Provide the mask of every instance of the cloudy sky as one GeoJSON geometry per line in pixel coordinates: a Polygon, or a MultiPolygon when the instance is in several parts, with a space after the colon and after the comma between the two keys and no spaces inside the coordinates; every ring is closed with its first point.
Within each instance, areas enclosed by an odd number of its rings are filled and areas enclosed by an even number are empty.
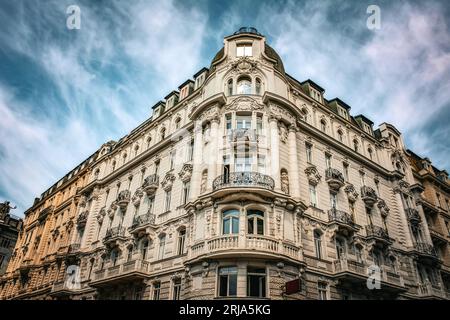
{"type": "Polygon", "coordinates": [[[301,81],[310,78],[326,89],[326,97],[330,99],[337,96],[352,106],[353,115],[363,113],[378,125],[383,122],[393,123],[404,134],[408,147],[420,155],[430,157],[436,166],[450,170],[450,126],[450,5],[448,1],[363,1],[263,1],[259,0],[227,1],[149,1],[18,0],[0,1],[0,201],[7,199],[18,206],[14,213],[20,215],[32,204],[33,199],[91,154],[104,142],[118,139],[150,116],[150,107],[204,66],[209,66],[211,59],[223,44],[223,37],[232,33],[242,26],[255,26],[283,59],[287,72],[301,81]],[[81,8],[81,30],[68,30],[66,26],[66,8],[75,4],[81,8]],[[367,6],[377,4],[381,10],[381,29],[369,30],[366,25],[367,6]]]}

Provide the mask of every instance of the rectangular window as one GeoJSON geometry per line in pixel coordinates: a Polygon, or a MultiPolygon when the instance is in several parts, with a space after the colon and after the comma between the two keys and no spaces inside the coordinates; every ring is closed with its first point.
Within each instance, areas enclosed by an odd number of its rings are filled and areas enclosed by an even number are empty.
{"type": "Polygon", "coordinates": [[[178,236],[178,242],[177,253],[178,255],[182,255],[184,253],[185,241],[186,235],[186,231],[187,230],[183,229],[179,231],[178,236]]]}
{"type": "Polygon", "coordinates": [[[257,156],[258,164],[258,172],[264,174],[265,174],[265,167],[266,169],[265,163],[266,159],[265,161],[265,156],[263,155],[259,155],[257,156]]]}
{"type": "Polygon", "coordinates": [[[160,290],[161,286],[160,282],[158,282],[153,284],[153,300],[160,300],[160,290]]]}
{"type": "Polygon", "coordinates": [[[154,200],[155,198],[153,197],[147,198],[148,200],[147,199],[148,203],[148,213],[151,213],[149,214],[153,213],[154,205],[154,200]]]}
{"type": "Polygon", "coordinates": [[[189,147],[188,161],[192,161],[193,157],[194,145],[194,141],[195,140],[191,139],[189,147]]]}
{"type": "Polygon", "coordinates": [[[360,180],[361,186],[365,186],[365,174],[362,172],[360,172],[360,180]]]}
{"type": "Polygon", "coordinates": [[[312,146],[310,144],[306,144],[306,159],[308,163],[312,163],[312,146]]]}
{"type": "Polygon", "coordinates": [[[236,56],[239,57],[248,56],[252,56],[252,45],[250,44],[238,44],[237,47],[236,56]]]}
{"type": "Polygon", "coordinates": [[[335,208],[337,208],[337,195],[332,193],[330,193],[330,202],[331,208],[337,209],[335,208]]]}
{"type": "Polygon", "coordinates": [[[174,150],[170,152],[170,169],[171,171],[174,167],[175,166],[176,152],[175,150],[174,150]]]}
{"type": "Polygon", "coordinates": [[[157,176],[159,172],[159,170],[160,163],[158,160],[156,163],[155,161],[155,167],[154,172],[157,176]]]}
{"type": "Polygon", "coordinates": [[[163,236],[159,238],[159,250],[158,257],[160,260],[164,258],[165,252],[165,246],[166,238],[167,237],[163,236]]]}
{"type": "Polygon", "coordinates": [[[326,154],[325,157],[326,167],[327,169],[331,168],[331,155],[326,154]]]}
{"type": "Polygon", "coordinates": [[[180,300],[181,294],[181,278],[177,278],[173,280],[173,294],[172,296],[173,300],[180,300]]]}
{"type": "Polygon", "coordinates": [[[189,199],[190,183],[190,181],[186,181],[188,182],[183,183],[182,203],[183,205],[187,203],[189,199]]]}
{"type": "Polygon", "coordinates": [[[251,127],[251,116],[236,116],[236,128],[239,129],[250,129],[251,127]]]}
{"type": "Polygon", "coordinates": [[[257,128],[257,134],[262,134],[263,126],[263,124],[262,115],[258,114],[257,117],[257,125],[256,130],[257,128]]]}
{"type": "Polygon", "coordinates": [[[235,155],[235,171],[238,172],[250,172],[251,170],[251,159],[249,154],[244,154],[246,155],[235,155]]]}
{"type": "Polygon", "coordinates": [[[167,190],[165,194],[165,212],[169,211],[170,210],[171,202],[171,190],[167,190]]]}
{"type": "Polygon", "coordinates": [[[262,298],[266,297],[266,272],[264,268],[247,267],[247,296],[252,297],[257,297],[262,298]]]}
{"type": "Polygon", "coordinates": [[[328,284],[323,282],[318,282],[318,299],[321,300],[328,300],[328,284]]]}
{"type": "Polygon", "coordinates": [[[344,163],[343,166],[343,173],[345,181],[349,181],[349,175],[348,168],[348,164],[344,163]]]}
{"type": "Polygon", "coordinates": [[[232,296],[236,296],[237,292],[237,267],[231,266],[233,267],[223,267],[219,268],[219,291],[218,289],[219,296],[223,297],[232,296]]]}
{"type": "Polygon", "coordinates": [[[317,198],[316,187],[314,185],[310,184],[309,187],[310,200],[310,204],[314,207],[317,207],[317,198]]]}
{"type": "Polygon", "coordinates": [[[232,128],[232,118],[231,114],[227,114],[226,117],[226,129],[228,133],[232,128]]]}

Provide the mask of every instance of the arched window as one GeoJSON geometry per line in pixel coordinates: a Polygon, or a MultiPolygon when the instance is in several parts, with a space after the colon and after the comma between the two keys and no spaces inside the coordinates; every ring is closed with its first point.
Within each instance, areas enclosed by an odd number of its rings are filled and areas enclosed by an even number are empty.
{"type": "Polygon", "coordinates": [[[227,92],[229,96],[233,95],[233,79],[230,79],[227,84],[227,92]]]}
{"type": "Polygon", "coordinates": [[[324,132],[326,132],[326,122],[323,118],[320,122],[321,131],[324,132]]]}
{"type": "Polygon", "coordinates": [[[342,130],[339,129],[337,132],[338,136],[338,139],[342,144],[343,140],[343,134],[342,130]]]}
{"type": "Polygon", "coordinates": [[[264,235],[264,212],[257,210],[247,210],[247,233],[249,234],[253,234],[264,235]]]}
{"type": "Polygon", "coordinates": [[[359,144],[357,140],[355,139],[354,138],[353,143],[354,151],[357,152],[359,151],[359,144]]]}
{"type": "Polygon", "coordinates": [[[165,128],[162,128],[160,132],[160,140],[164,140],[165,138],[166,131],[165,128]]]}
{"type": "Polygon", "coordinates": [[[316,230],[314,232],[314,244],[315,248],[316,258],[321,259],[322,259],[322,234],[320,231],[316,230]]]}
{"type": "Polygon", "coordinates": [[[134,148],[135,156],[137,155],[139,149],[139,145],[136,144],[134,148]]]}
{"type": "Polygon", "coordinates": [[[368,150],[368,154],[370,159],[373,160],[373,151],[369,146],[368,150]]]}
{"type": "Polygon", "coordinates": [[[149,148],[151,143],[152,138],[150,137],[152,136],[148,136],[146,141],[147,145],[147,148],[149,148]]]}
{"type": "Polygon", "coordinates": [[[114,171],[116,167],[116,163],[115,159],[112,163],[112,171],[114,171]]]}
{"type": "Polygon", "coordinates": [[[255,90],[257,95],[260,95],[262,91],[261,80],[258,78],[256,78],[255,83],[255,90]]]}
{"type": "Polygon", "coordinates": [[[222,217],[222,227],[223,233],[224,235],[229,234],[237,234],[239,231],[239,211],[237,210],[228,210],[223,212],[222,217]]]}
{"type": "Polygon", "coordinates": [[[250,78],[244,77],[243,77],[239,79],[237,83],[237,94],[251,94],[251,90],[252,90],[251,86],[251,82],[250,78]]]}
{"type": "Polygon", "coordinates": [[[181,118],[178,117],[175,121],[175,128],[178,129],[180,128],[181,122],[181,118]]]}

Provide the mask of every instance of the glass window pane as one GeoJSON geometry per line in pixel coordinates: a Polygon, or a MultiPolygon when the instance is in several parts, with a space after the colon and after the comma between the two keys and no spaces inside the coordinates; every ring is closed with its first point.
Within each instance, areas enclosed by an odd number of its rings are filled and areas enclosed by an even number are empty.
{"type": "Polygon", "coordinates": [[[257,219],[257,232],[259,235],[263,235],[264,233],[264,220],[260,219],[257,219]]]}
{"type": "Polygon", "coordinates": [[[235,296],[237,293],[237,274],[230,274],[229,277],[229,295],[231,296],[235,296]]]}
{"type": "Polygon", "coordinates": [[[219,286],[219,295],[222,296],[227,296],[228,292],[228,276],[226,275],[222,275],[221,277],[220,275],[219,286]]]}
{"type": "Polygon", "coordinates": [[[233,234],[237,234],[239,231],[239,219],[234,217],[232,219],[232,232],[233,234]]]}
{"type": "Polygon", "coordinates": [[[249,218],[248,221],[248,232],[249,234],[253,234],[254,232],[254,227],[253,229],[254,224],[254,220],[253,218],[249,218]]]}
{"type": "Polygon", "coordinates": [[[229,234],[230,232],[230,220],[231,219],[228,218],[224,219],[223,224],[223,234],[229,234]]]}

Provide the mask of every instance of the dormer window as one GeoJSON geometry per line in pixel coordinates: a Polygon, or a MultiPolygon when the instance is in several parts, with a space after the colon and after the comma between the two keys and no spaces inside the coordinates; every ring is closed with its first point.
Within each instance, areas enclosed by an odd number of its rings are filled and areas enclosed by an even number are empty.
{"type": "Polygon", "coordinates": [[[239,57],[252,56],[252,45],[250,44],[239,44],[237,45],[236,56],[239,57]]]}
{"type": "Polygon", "coordinates": [[[195,89],[199,88],[203,83],[204,81],[205,74],[201,74],[200,76],[196,78],[195,83],[195,89]]]}
{"type": "Polygon", "coordinates": [[[348,120],[348,114],[346,110],[344,108],[338,107],[338,114],[342,117],[348,120]]]}
{"type": "Polygon", "coordinates": [[[182,99],[188,96],[189,92],[189,87],[187,86],[183,88],[182,89],[180,92],[180,99],[182,99]]]}
{"type": "Polygon", "coordinates": [[[371,134],[372,132],[371,128],[368,124],[364,123],[363,125],[364,129],[367,133],[371,134]]]}

